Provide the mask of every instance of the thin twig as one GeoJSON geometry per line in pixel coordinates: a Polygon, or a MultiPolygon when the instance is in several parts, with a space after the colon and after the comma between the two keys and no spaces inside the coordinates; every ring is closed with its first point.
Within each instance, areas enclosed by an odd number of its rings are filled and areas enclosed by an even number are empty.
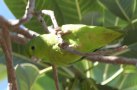
{"type": "Polygon", "coordinates": [[[86,56],[86,58],[90,61],[97,61],[106,63],[117,64],[126,64],[133,65],[137,65],[137,59],[133,58],[129,58],[116,56],[106,56],[98,55],[95,55],[91,56],[86,56]]]}
{"type": "MultiPolygon", "coordinates": [[[[92,54],[99,55],[117,55],[115,54],[120,53],[126,50],[127,48],[128,50],[128,46],[124,45],[125,46],[120,46],[109,49],[108,48],[106,49],[97,50],[96,52],[92,52],[91,54],[94,55],[92,54]]],[[[89,53],[89,54],[90,54],[90,53],[89,53]]]]}
{"type": "Polygon", "coordinates": [[[55,17],[54,12],[51,10],[42,10],[42,13],[46,15],[50,16],[51,19],[53,24],[54,28],[58,28],[58,24],[55,17]]]}
{"type": "MultiPolygon", "coordinates": [[[[60,32],[62,31],[60,27],[59,27],[57,22],[53,11],[51,10],[42,10],[41,12],[46,15],[49,15],[53,24],[55,31],[54,35],[55,34],[56,34],[58,38],[60,48],[62,45],[64,48],[64,43],[66,47],[66,44],[64,40],[62,38],[62,34],[60,32]]],[[[52,32],[51,31],[51,33],[52,33],[52,32]]]]}
{"type": "Polygon", "coordinates": [[[59,87],[59,85],[58,74],[56,65],[52,65],[53,72],[54,74],[53,73],[55,82],[56,90],[60,90],[59,87]]]}
{"type": "Polygon", "coordinates": [[[38,36],[39,34],[33,31],[26,28],[18,27],[13,27],[9,29],[13,32],[14,32],[24,35],[25,37],[31,39],[35,36],[38,36]]]}
{"type": "Polygon", "coordinates": [[[5,25],[9,28],[8,29],[12,31],[13,32],[15,32],[23,35],[27,38],[28,38],[32,39],[34,36],[38,36],[39,34],[33,31],[26,28],[18,27],[16,25],[16,27],[12,25],[12,22],[11,24],[12,21],[10,22],[6,20],[6,19],[1,16],[0,17],[0,25],[4,24],[5,25]]]}
{"type": "Polygon", "coordinates": [[[29,21],[33,16],[34,11],[35,7],[35,0],[28,0],[28,1],[24,15],[19,21],[19,23],[18,21],[16,25],[15,23],[15,26],[18,26],[24,23],[29,21]]]}
{"type": "MultiPolygon", "coordinates": [[[[100,54],[99,56],[99,54],[95,52],[96,53],[92,52],[94,53],[87,53],[79,52],[79,51],[72,48],[68,45],[66,45],[62,46],[64,45],[60,46],[61,48],[71,53],[81,56],[83,56],[90,61],[96,61],[108,63],[115,64],[124,64],[137,65],[137,59],[132,58],[128,58],[116,56],[105,56],[100,54]]],[[[108,55],[108,52],[107,53],[108,55]]]]}
{"type": "Polygon", "coordinates": [[[42,16],[41,12],[37,12],[36,15],[36,16],[38,20],[42,25],[45,31],[45,33],[50,33],[48,29],[47,25],[43,17],[42,16]]]}
{"type": "MultiPolygon", "coordinates": [[[[19,44],[23,44],[22,45],[27,43],[28,41],[29,40],[22,35],[18,34],[10,34],[11,41],[19,44]]],[[[2,36],[2,33],[0,31],[0,36],[2,36]]]]}
{"type": "Polygon", "coordinates": [[[19,34],[15,35],[10,35],[12,42],[13,42],[24,45],[28,42],[28,39],[19,34]]]}

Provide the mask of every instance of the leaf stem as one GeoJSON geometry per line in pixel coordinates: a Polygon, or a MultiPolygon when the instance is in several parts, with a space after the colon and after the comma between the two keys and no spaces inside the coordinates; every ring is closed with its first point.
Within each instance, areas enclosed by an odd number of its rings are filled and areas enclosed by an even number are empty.
{"type": "Polygon", "coordinates": [[[105,80],[102,82],[101,81],[101,85],[104,85],[108,83],[114,79],[123,72],[123,68],[121,67],[118,71],[109,78],[105,80]]]}

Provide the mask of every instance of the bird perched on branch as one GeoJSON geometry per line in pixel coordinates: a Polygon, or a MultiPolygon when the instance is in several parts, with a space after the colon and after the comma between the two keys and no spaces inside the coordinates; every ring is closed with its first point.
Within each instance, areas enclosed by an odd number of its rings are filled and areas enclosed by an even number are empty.
{"type": "MultiPolygon", "coordinates": [[[[79,24],[68,24],[61,26],[62,33],[63,32],[67,34],[62,35],[62,39],[67,43],[70,45],[69,46],[78,51],[81,52],[85,53],[92,52],[96,49],[100,48],[108,44],[117,39],[121,36],[122,36],[122,32],[115,30],[103,27],[97,26],[90,26],[79,24]]],[[[56,34],[43,34],[36,37],[31,40],[30,41],[27,45],[28,55],[31,56],[29,57],[34,56],[41,59],[43,63],[44,62],[45,62],[56,65],[66,65],[74,62],[78,60],[81,56],[73,54],[67,51],[66,51],[59,47],[59,43],[60,43],[56,34]]]]}

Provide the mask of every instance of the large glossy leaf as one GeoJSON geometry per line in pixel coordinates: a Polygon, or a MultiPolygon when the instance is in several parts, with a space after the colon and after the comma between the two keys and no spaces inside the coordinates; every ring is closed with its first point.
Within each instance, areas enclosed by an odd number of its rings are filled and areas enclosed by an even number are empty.
{"type": "MultiPolygon", "coordinates": [[[[120,90],[131,90],[129,89],[135,90],[137,82],[137,77],[136,79],[137,72],[137,68],[135,66],[131,66],[125,65],[124,66],[111,64],[99,64],[93,68],[93,72],[91,74],[95,80],[99,83],[104,84],[102,85],[107,85],[118,88],[120,90]],[[100,69],[101,68],[103,69],[100,69]]],[[[122,56],[129,58],[135,58],[137,57],[136,52],[137,54],[137,43],[135,43],[130,45],[129,45],[128,49],[123,50],[125,51],[119,52],[116,54],[122,56]]]]}
{"type": "MultiPolygon", "coordinates": [[[[83,15],[84,16],[90,12],[94,10],[100,9],[100,7],[97,2],[96,0],[87,0],[85,3],[85,0],[71,0],[67,1],[63,0],[36,0],[36,10],[49,9],[54,11],[58,22],[60,25],[68,23],[78,23],[83,19],[83,15]]],[[[23,15],[25,11],[25,7],[27,3],[27,0],[13,0],[15,1],[8,0],[4,0],[6,4],[7,4],[9,8],[17,18],[21,18],[23,15]]],[[[37,18],[33,18],[30,22],[26,23],[25,26],[35,31],[43,33],[41,32],[43,31],[41,25],[36,19],[37,18]],[[37,27],[34,26],[37,25],[37,27]]],[[[46,17],[45,19],[46,23],[50,24],[50,22],[49,18],[46,17]]]]}
{"type": "Polygon", "coordinates": [[[134,14],[135,14],[136,6],[136,0],[100,0],[100,2],[101,2],[113,13],[123,19],[128,21],[129,22],[133,21],[132,20],[132,19],[136,18],[134,14]]]}
{"type": "MultiPolygon", "coordinates": [[[[110,64],[108,65],[104,64],[100,64],[93,69],[94,73],[94,76],[93,76],[95,80],[99,83],[104,84],[102,85],[106,84],[112,87],[115,87],[119,89],[120,90],[131,88],[137,87],[136,86],[137,82],[137,78],[136,77],[137,73],[124,73],[123,69],[120,67],[116,65],[110,65],[110,64]],[[104,68],[102,70],[98,69],[100,68],[104,68]]],[[[133,90],[135,90],[134,88],[133,90]]]]}
{"type": "Polygon", "coordinates": [[[24,64],[19,65],[21,64],[19,64],[16,69],[17,77],[18,84],[19,90],[30,90],[38,75],[39,75],[39,71],[37,67],[31,64],[26,64],[28,63],[24,64]]]}
{"type": "MultiPolygon", "coordinates": [[[[126,32],[125,38],[124,39],[123,44],[129,44],[127,45],[137,42],[137,39],[133,37],[136,37],[137,32],[136,21],[137,16],[136,15],[137,11],[136,4],[137,4],[136,0],[108,0],[110,1],[106,0],[100,0],[101,4],[102,2],[104,6],[111,12],[117,16],[121,19],[126,20],[127,24],[123,27],[126,32]]],[[[120,25],[120,23],[117,25],[123,26],[122,22],[120,25]]],[[[110,18],[109,20],[111,20],[110,18]]]]}

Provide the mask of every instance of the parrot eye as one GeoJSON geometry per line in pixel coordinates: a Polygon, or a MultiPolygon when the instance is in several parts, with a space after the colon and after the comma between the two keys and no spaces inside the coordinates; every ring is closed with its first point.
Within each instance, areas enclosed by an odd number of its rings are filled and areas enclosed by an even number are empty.
{"type": "Polygon", "coordinates": [[[35,46],[31,46],[31,50],[35,50],[35,46]]]}

